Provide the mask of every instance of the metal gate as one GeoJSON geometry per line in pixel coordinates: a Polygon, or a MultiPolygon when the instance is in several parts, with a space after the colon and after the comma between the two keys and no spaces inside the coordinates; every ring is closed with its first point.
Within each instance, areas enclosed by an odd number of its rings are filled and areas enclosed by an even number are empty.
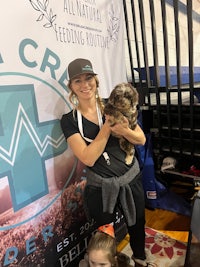
{"type": "MultiPolygon", "coordinates": [[[[177,161],[176,167],[172,170],[165,171],[169,175],[174,176],[176,180],[188,179],[194,186],[199,185],[200,179],[200,52],[200,1],[196,0],[135,0],[129,1],[123,0],[124,8],[126,30],[127,70],[129,80],[137,89],[139,93],[141,109],[146,111],[149,115],[147,116],[148,120],[142,123],[149,123],[149,118],[152,117],[152,124],[148,127],[153,136],[153,148],[156,162],[155,165],[156,169],[160,170],[162,162],[165,157],[174,157],[177,161]]],[[[188,253],[185,266],[190,266],[189,253],[188,253]]]]}
{"type": "Polygon", "coordinates": [[[200,2],[191,0],[185,1],[150,0],[128,1],[123,0],[124,8],[126,28],[126,45],[128,53],[127,68],[133,84],[138,90],[140,96],[142,109],[145,105],[153,114],[153,124],[150,130],[154,131],[154,151],[160,156],[174,155],[181,159],[189,158],[191,163],[198,163],[200,155],[200,120],[198,119],[200,114],[200,108],[199,104],[200,100],[200,62],[197,61],[200,42],[200,15],[195,11],[200,9],[200,2]]]}

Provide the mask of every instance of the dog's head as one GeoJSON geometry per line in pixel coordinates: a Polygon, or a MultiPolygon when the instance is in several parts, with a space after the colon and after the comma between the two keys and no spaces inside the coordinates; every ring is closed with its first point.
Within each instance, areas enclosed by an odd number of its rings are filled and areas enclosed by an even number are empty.
{"type": "Polygon", "coordinates": [[[127,83],[122,83],[115,86],[115,87],[112,91],[108,100],[108,104],[114,108],[112,109],[116,109],[121,111],[122,113],[128,110],[131,111],[131,110],[135,110],[137,109],[138,101],[138,93],[137,91],[131,84],[127,83]]]}

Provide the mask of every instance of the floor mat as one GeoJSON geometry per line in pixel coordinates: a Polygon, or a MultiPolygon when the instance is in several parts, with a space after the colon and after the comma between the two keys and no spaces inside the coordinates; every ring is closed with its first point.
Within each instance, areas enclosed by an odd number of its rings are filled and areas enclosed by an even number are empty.
{"type": "MultiPolygon", "coordinates": [[[[185,258],[186,254],[187,244],[183,243],[172,238],[160,232],[148,227],[145,228],[146,236],[146,242],[145,246],[147,258],[153,265],[151,266],[162,267],[180,267],[184,266],[185,258]]],[[[132,256],[132,252],[129,243],[127,243],[127,245],[122,249],[122,253],[124,253],[130,257],[132,256]]],[[[134,264],[133,261],[132,264],[134,264]]]]}

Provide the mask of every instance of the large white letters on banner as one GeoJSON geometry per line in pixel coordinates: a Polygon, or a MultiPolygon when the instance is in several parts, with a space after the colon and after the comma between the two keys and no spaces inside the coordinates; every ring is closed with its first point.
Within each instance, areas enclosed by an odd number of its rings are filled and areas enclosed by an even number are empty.
{"type": "MultiPolygon", "coordinates": [[[[1,2],[0,31],[1,38],[0,47],[0,266],[34,267],[38,266],[59,267],[71,266],[75,267],[80,255],[84,253],[91,233],[95,228],[95,221],[87,222],[84,213],[82,195],[86,179],[84,165],[77,161],[68,147],[60,126],[60,119],[63,113],[68,112],[71,108],[68,98],[67,75],[66,69],[70,61],[76,58],[86,58],[91,61],[100,81],[100,94],[103,98],[107,97],[114,86],[118,83],[126,81],[123,28],[124,26],[122,0],[24,0],[16,1],[6,0],[1,2]]],[[[118,217],[117,223],[121,223],[118,217]]]]}

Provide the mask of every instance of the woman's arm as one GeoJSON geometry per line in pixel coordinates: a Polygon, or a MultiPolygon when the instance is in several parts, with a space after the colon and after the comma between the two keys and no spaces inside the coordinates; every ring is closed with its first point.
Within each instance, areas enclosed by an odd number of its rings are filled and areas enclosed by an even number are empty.
{"type": "Polygon", "coordinates": [[[143,131],[138,124],[136,126],[134,130],[133,130],[129,128],[129,124],[128,119],[124,117],[124,121],[121,123],[116,124],[112,127],[111,128],[112,132],[113,132],[118,135],[120,135],[127,139],[130,142],[137,145],[144,145],[146,141],[146,138],[143,131]]]}
{"type": "Polygon", "coordinates": [[[67,139],[67,141],[75,156],[84,164],[88,166],[92,167],[96,161],[101,155],[103,153],[110,135],[111,131],[109,124],[106,120],[102,127],[95,139],[88,145],[79,133],[74,134],[67,139]]]}

